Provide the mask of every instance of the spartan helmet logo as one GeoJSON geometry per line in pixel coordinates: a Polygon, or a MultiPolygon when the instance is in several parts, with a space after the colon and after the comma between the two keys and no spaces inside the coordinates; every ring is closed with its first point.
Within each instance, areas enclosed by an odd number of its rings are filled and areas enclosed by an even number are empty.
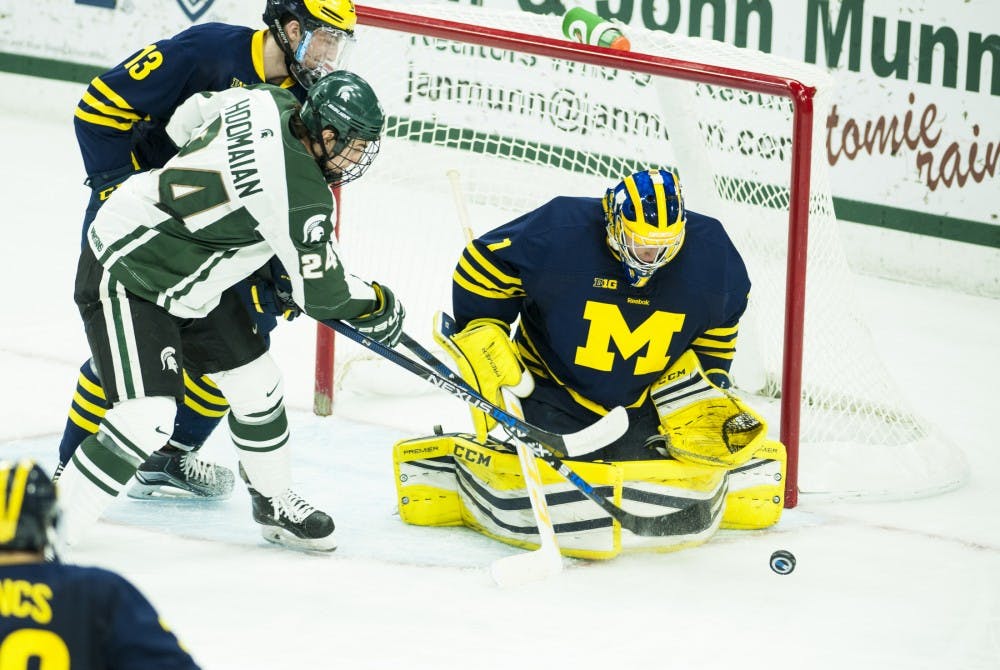
{"type": "Polygon", "coordinates": [[[160,355],[163,371],[170,371],[176,374],[179,373],[179,367],[176,358],[176,350],[172,347],[167,346],[163,349],[160,355]]]}
{"type": "Polygon", "coordinates": [[[303,226],[303,244],[315,244],[323,241],[325,234],[323,224],[326,219],[325,215],[317,215],[308,219],[303,226]]]}

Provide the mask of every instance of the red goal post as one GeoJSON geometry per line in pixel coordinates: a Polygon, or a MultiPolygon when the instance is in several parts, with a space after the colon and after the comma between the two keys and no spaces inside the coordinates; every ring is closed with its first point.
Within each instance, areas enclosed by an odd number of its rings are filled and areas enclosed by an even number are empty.
{"type": "MultiPolygon", "coordinates": [[[[779,149],[784,159],[778,187],[768,187],[782,192],[779,205],[767,204],[769,210],[780,208],[786,221],[784,266],[779,273],[784,281],[781,314],[769,316],[767,323],[779,332],[780,371],[771,372],[770,391],[762,394],[777,400],[779,436],[788,451],[785,506],[795,507],[798,496],[801,425],[803,404],[859,414],[860,401],[841,399],[848,394],[835,384],[824,384],[818,393],[803,392],[803,359],[806,342],[806,269],[809,257],[810,206],[815,210],[817,197],[810,189],[812,171],[819,160],[813,155],[815,83],[780,74],[782,64],[774,65],[766,54],[744,59],[745,51],[719,59],[687,60],[661,55],[664,42],[688,39],[649,31],[630,31],[634,51],[624,52],[578,44],[559,37],[551,22],[538,18],[540,28],[521,31],[507,30],[515,19],[472,9],[443,5],[411,13],[373,6],[358,6],[360,49],[352,57],[352,66],[370,79],[381,97],[383,88],[377,78],[400,64],[371,66],[371,74],[363,68],[376,58],[377,43],[367,53],[363,46],[377,42],[381,34],[368,29],[411,35],[423,45],[452,44],[476,45],[490,53],[528,54],[562,63],[574,63],[601,68],[601,72],[632,72],[663,80],[692,82],[706,90],[726,90],[752,93],[787,100],[791,108],[785,132],[791,141],[779,149]],[[732,64],[751,63],[768,58],[769,71],[735,68],[732,64]]],[[[315,413],[328,414],[332,409],[334,382],[333,334],[320,325],[317,334],[315,413]]],[[[379,169],[387,162],[398,160],[385,148],[367,177],[349,186],[345,195],[348,210],[358,184],[375,189],[379,169]]],[[[687,135],[705,135],[697,140],[711,145],[714,131],[707,124],[687,135]]],[[[866,420],[888,414],[877,398],[874,409],[860,410],[866,420]]],[[[832,206],[827,186],[823,199],[824,218],[832,220],[832,206]]],[[[720,191],[737,179],[714,174],[715,184],[720,191]]],[[[929,491],[953,488],[956,476],[946,482],[927,484],[929,491]]],[[[425,142],[429,132],[419,129],[408,140],[425,142]]],[[[451,266],[426,268],[428,272],[450,275],[451,266]]],[[[707,53],[724,52],[723,44],[708,44],[707,53]]],[[[682,173],[682,182],[686,187],[684,157],[678,159],[682,173]]],[[[753,200],[745,195],[729,194],[729,200],[753,200]]],[[[390,101],[383,100],[390,118],[395,113],[390,101]]],[[[919,491],[924,484],[907,484],[903,488],[919,491]]],[[[823,484],[819,488],[834,491],[838,486],[823,484]]],[[[615,181],[610,174],[604,175],[608,186],[615,181]]],[[[756,288],[755,267],[748,263],[756,288]]],[[[897,422],[898,410],[892,409],[892,422],[897,422]]],[[[895,444],[903,439],[892,436],[887,441],[895,444]]],[[[858,443],[868,440],[868,427],[858,443]]],[[[896,493],[878,491],[874,494],[892,496],[896,493]]],[[[684,46],[685,54],[694,52],[692,47],[684,46]]],[[[701,210],[716,215],[711,207],[701,210]]],[[[409,319],[410,300],[405,300],[409,319]]],[[[599,76],[595,86],[604,86],[599,76]]],[[[355,258],[347,252],[348,264],[355,258]]],[[[877,483],[866,488],[880,489],[877,483]]],[[[905,413],[906,422],[914,421],[905,413]]]]}

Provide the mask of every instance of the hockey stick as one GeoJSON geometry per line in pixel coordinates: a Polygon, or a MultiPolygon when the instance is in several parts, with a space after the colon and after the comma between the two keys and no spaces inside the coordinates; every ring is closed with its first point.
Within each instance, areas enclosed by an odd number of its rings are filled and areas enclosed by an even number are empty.
{"type": "MultiPolygon", "coordinates": [[[[704,529],[710,521],[711,510],[700,504],[691,504],[674,512],[651,517],[637,515],[626,511],[600,495],[592,486],[580,477],[541,441],[525,437],[515,436],[529,448],[536,457],[540,458],[601,508],[624,528],[639,536],[654,537],[694,533],[704,529]]],[[[472,393],[472,389],[431,352],[404,333],[400,341],[422,361],[437,370],[448,370],[447,378],[472,393]]],[[[576,434],[589,430],[598,422],[576,434]]]]}
{"type": "MultiPolygon", "coordinates": [[[[494,582],[503,587],[514,586],[551,577],[562,571],[563,563],[556,535],[544,492],[544,487],[539,469],[533,453],[529,446],[520,440],[515,440],[515,446],[539,537],[539,549],[497,559],[491,565],[490,571],[494,582]]],[[[502,389],[506,404],[523,417],[517,397],[505,389],[502,389]]]]}
{"type": "Polygon", "coordinates": [[[449,169],[446,174],[451,185],[453,197],[455,201],[456,210],[466,243],[473,241],[473,233],[469,223],[470,218],[466,206],[465,199],[462,192],[460,182],[460,174],[458,170],[454,169],[449,169]]]}
{"type": "MultiPolygon", "coordinates": [[[[550,432],[528,423],[491,403],[465,384],[456,382],[387,347],[363,334],[344,322],[330,319],[320,321],[326,326],[356,342],[443,390],[488,414],[504,427],[514,437],[544,444],[558,454],[564,454],[568,452],[583,453],[595,450],[616,440],[628,429],[628,413],[621,407],[617,407],[595,423],[577,432],[563,435],[550,432]]],[[[414,341],[404,334],[408,341],[414,341]]]]}

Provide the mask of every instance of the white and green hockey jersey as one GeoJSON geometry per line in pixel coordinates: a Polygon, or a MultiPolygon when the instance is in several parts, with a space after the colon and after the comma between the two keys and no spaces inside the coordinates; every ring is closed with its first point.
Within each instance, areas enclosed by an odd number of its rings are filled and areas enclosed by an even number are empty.
{"type": "Polygon", "coordinates": [[[166,129],[181,151],[163,167],[128,178],[101,208],[88,234],[89,245],[102,265],[133,294],[157,304],[180,318],[205,317],[218,303],[222,292],[247,277],[277,254],[291,277],[294,301],[313,319],[350,318],[372,311],[376,300],[373,288],[344,270],[333,234],[336,204],[315,160],[289,131],[288,122],[298,103],[290,93],[269,85],[198,94],[179,106],[166,129]]]}

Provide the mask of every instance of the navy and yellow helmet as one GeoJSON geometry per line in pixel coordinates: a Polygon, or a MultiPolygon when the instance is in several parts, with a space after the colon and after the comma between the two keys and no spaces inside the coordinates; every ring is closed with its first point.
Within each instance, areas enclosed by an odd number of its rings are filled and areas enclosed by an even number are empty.
{"type": "Polygon", "coordinates": [[[267,0],[263,18],[271,33],[284,52],[287,68],[295,80],[307,89],[325,74],[345,67],[349,53],[354,44],[354,33],[357,22],[356,10],[352,0],[267,0]],[[294,18],[301,26],[302,38],[296,45],[292,44],[285,30],[286,23],[294,18]]]}
{"type": "Polygon", "coordinates": [[[55,486],[50,478],[34,461],[26,459],[18,462],[0,461],[0,551],[23,551],[38,552],[43,551],[52,543],[58,514],[55,486]]]}
{"type": "Polygon", "coordinates": [[[621,261],[631,284],[635,286],[643,286],[656,270],[670,262],[681,249],[685,235],[686,214],[679,179],[674,172],[664,169],[653,169],[634,173],[606,192],[603,204],[606,220],[608,245],[621,261]]]}

